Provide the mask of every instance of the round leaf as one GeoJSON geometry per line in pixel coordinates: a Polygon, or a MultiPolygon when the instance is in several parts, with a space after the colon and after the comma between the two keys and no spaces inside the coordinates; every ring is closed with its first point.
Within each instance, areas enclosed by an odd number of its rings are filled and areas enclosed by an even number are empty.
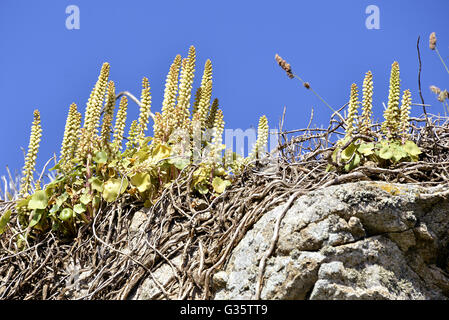
{"type": "Polygon", "coordinates": [[[170,159],[169,162],[174,165],[177,169],[182,170],[190,163],[190,160],[188,158],[182,157],[175,157],[177,158],[170,159]]]}
{"type": "Polygon", "coordinates": [[[199,184],[194,187],[200,192],[200,193],[204,195],[208,193],[209,191],[208,187],[202,184],[199,184]]]}
{"type": "Polygon", "coordinates": [[[144,192],[150,188],[152,184],[151,183],[151,178],[149,174],[147,173],[137,173],[130,179],[132,184],[138,188],[139,192],[144,192]]]}
{"type": "Polygon", "coordinates": [[[82,204],[77,204],[73,207],[73,211],[76,213],[80,214],[86,211],[86,207],[85,205],[81,203],[82,204]]]}
{"type": "Polygon", "coordinates": [[[356,150],[356,147],[352,142],[347,148],[342,151],[341,155],[341,159],[344,161],[348,161],[354,154],[356,150]]]}
{"type": "Polygon", "coordinates": [[[393,154],[389,146],[383,146],[379,151],[379,157],[383,159],[391,159],[393,156],[393,154]]]}
{"type": "Polygon", "coordinates": [[[95,191],[102,192],[103,190],[103,183],[100,179],[96,177],[93,177],[89,179],[89,181],[91,184],[92,189],[97,190],[95,191]]]}
{"type": "Polygon", "coordinates": [[[45,191],[43,190],[39,190],[34,193],[28,203],[28,209],[34,210],[35,209],[45,209],[47,206],[48,202],[48,198],[45,191]]]}
{"type": "Polygon", "coordinates": [[[8,210],[1,216],[0,221],[0,233],[1,235],[4,231],[10,219],[11,214],[11,210],[8,210]]]}
{"type": "Polygon", "coordinates": [[[231,183],[229,180],[224,180],[219,177],[215,177],[212,182],[212,186],[217,193],[223,193],[226,187],[232,184],[231,183]]]}
{"type": "Polygon", "coordinates": [[[80,198],[80,202],[85,205],[89,204],[92,200],[92,196],[91,195],[87,193],[83,193],[80,198]]]}
{"type": "Polygon", "coordinates": [[[59,215],[59,219],[63,221],[68,221],[73,215],[73,210],[69,208],[64,208],[59,215]]]}
{"type": "Polygon", "coordinates": [[[56,198],[56,204],[58,207],[62,206],[63,203],[67,200],[69,196],[67,192],[64,192],[63,194],[56,198]]]}
{"type": "Polygon", "coordinates": [[[40,220],[44,211],[43,209],[34,209],[32,213],[32,218],[30,222],[28,227],[30,228],[36,225],[40,220]]]}
{"type": "Polygon", "coordinates": [[[366,156],[370,155],[374,153],[373,148],[374,150],[374,143],[361,143],[357,150],[360,153],[366,156]]]}
{"type": "Polygon", "coordinates": [[[106,152],[104,151],[98,151],[93,158],[93,160],[97,163],[103,164],[106,163],[108,158],[106,152]]]}
{"type": "Polygon", "coordinates": [[[406,151],[409,155],[416,156],[417,156],[422,153],[419,147],[412,141],[408,140],[409,141],[406,141],[403,147],[404,147],[405,153],[406,151]]]}
{"type": "Polygon", "coordinates": [[[163,159],[170,157],[171,152],[171,148],[168,146],[161,144],[157,144],[152,153],[152,156],[155,162],[157,162],[163,159]]]}
{"type": "Polygon", "coordinates": [[[396,162],[397,162],[406,157],[407,157],[407,153],[404,150],[402,146],[395,146],[391,148],[391,150],[393,154],[392,160],[396,162]]]}
{"type": "Polygon", "coordinates": [[[344,168],[348,172],[350,171],[359,165],[361,159],[359,155],[356,153],[350,162],[351,163],[346,164],[344,168]]]}
{"type": "Polygon", "coordinates": [[[128,181],[125,177],[122,184],[122,179],[114,178],[111,179],[105,182],[103,192],[102,194],[104,199],[108,202],[112,202],[116,200],[117,196],[125,191],[128,186],[128,181]],[[122,186],[121,188],[119,187],[122,186]]]}

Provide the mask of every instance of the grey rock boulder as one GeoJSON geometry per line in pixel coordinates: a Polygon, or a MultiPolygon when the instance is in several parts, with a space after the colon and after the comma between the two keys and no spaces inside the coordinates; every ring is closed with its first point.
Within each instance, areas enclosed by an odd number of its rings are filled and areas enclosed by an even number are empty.
{"type": "MultiPolygon", "coordinates": [[[[415,185],[405,185],[363,181],[324,188],[299,197],[285,214],[281,221],[278,240],[273,254],[267,259],[263,279],[263,285],[260,297],[265,299],[449,299],[449,199],[437,195],[446,189],[442,187],[425,188],[415,185]]],[[[276,222],[285,207],[281,206],[265,213],[235,248],[229,261],[224,268],[215,274],[213,280],[215,299],[251,299],[255,297],[260,261],[270,247],[276,222]]]]}

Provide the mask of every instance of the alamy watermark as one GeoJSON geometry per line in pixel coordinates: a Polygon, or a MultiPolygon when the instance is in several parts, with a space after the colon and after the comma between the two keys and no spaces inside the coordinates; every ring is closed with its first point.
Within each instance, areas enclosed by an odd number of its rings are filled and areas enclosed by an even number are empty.
{"type": "Polygon", "coordinates": [[[366,7],[365,12],[365,13],[369,15],[366,19],[365,21],[365,25],[367,29],[376,29],[376,30],[380,29],[380,10],[378,6],[374,5],[370,5],[366,7]]]}
{"type": "MultiPolygon", "coordinates": [[[[235,156],[245,157],[249,156],[252,152],[257,139],[257,130],[253,128],[249,128],[245,130],[240,129],[225,129],[222,137],[223,147],[224,151],[214,152],[216,146],[212,143],[204,143],[207,141],[211,141],[211,137],[214,137],[214,129],[202,130],[200,125],[193,125],[192,133],[188,130],[180,128],[171,133],[167,141],[170,145],[173,153],[175,157],[186,157],[193,159],[193,163],[212,162],[222,162],[223,165],[230,164],[235,160],[235,156]]],[[[262,159],[268,152],[272,153],[278,146],[278,129],[270,129],[267,144],[263,149],[257,151],[257,158],[262,159]]]]}
{"type": "Polygon", "coordinates": [[[69,15],[66,19],[65,24],[66,28],[69,30],[77,29],[76,30],[80,29],[80,10],[78,6],[74,5],[70,5],[66,7],[65,13],[69,15]]]}

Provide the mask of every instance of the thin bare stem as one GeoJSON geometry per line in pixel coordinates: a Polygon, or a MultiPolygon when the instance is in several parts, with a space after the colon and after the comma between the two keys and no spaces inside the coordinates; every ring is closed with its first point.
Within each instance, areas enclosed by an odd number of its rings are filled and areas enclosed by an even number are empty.
{"type": "Polygon", "coordinates": [[[297,75],[295,74],[293,74],[295,78],[296,78],[302,82],[302,83],[307,89],[312,91],[329,109],[335,114],[337,114],[340,118],[340,119],[344,121],[344,118],[327,103],[312,87],[297,75]]]}
{"type": "Polygon", "coordinates": [[[445,68],[449,75],[449,70],[446,64],[442,58],[437,48],[435,46],[435,50],[437,54],[445,68]]]}

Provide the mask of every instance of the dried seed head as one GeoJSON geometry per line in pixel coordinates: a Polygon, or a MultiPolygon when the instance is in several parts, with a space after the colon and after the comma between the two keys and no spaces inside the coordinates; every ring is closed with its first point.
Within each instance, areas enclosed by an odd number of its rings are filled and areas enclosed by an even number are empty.
{"type": "Polygon", "coordinates": [[[440,95],[441,89],[433,85],[432,86],[431,84],[430,89],[433,93],[438,95],[439,93],[440,95]]]}
{"type": "Polygon", "coordinates": [[[303,84],[306,89],[310,89],[310,84],[308,82],[304,82],[304,84],[303,84]]]}
{"type": "Polygon", "coordinates": [[[289,78],[293,78],[294,76],[292,72],[292,70],[290,64],[288,63],[277,54],[275,54],[275,59],[281,67],[287,74],[289,78]]]}
{"type": "Polygon", "coordinates": [[[438,100],[441,102],[443,102],[447,99],[449,99],[449,92],[446,90],[444,90],[440,92],[438,96],[438,100]]]}
{"type": "Polygon", "coordinates": [[[435,32],[433,32],[430,34],[429,41],[429,47],[431,50],[435,50],[436,46],[437,40],[435,32]]]}

